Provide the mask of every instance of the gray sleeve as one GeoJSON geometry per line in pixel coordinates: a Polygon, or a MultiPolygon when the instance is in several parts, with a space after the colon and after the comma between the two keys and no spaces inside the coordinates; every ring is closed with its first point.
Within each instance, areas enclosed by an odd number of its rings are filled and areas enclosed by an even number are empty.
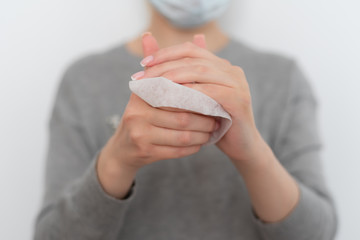
{"type": "Polygon", "coordinates": [[[264,223],[258,219],[254,218],[255,223],[264,239],[273,240],[311,240],[315,239],[320,240],[324,240],[333,239],[336,233],[337,221],[333,200],[327,189],[324,179],[320,156],[321,148],[321,142],[319,136],[317,122],[317,103],[310,86],[296,65],[294,64],[291,73],[290,81],[286,106],[283,111],[282,119],[273,150],[278,159],[298,183],[300,191],[300,198],[298,203],[294,210],[282,221],[275,223],[264,223]]]}
{"type": "Polygon", "coordinates": [[[99,149],[95,148],[89,139],[80,115],[79,97],[83,95],[81,88],[69,71],[65,76],[59,88],[50,122],[49,142],[46,166],[45,187],[45,194],[42,207],[36,221],[34,240],[55,239],[115,239],[118,232],[121,228],[126,210],[132,199],[132,195],[124,200],[115,199],[107,195],[103,190],[98,180],[95,167],[99,149]]]}

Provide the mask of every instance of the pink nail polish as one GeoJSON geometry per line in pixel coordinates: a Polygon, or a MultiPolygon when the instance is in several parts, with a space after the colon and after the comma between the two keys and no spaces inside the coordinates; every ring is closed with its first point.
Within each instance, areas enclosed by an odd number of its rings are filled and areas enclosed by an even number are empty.
{"type": "Polygon", "coordinates": [[[151,32],[145,32],[142,34],[142,38],[143,37],[147,36],[152,35],[151,32]]]}
{"type": "Polygon", "coordinates": [[[132,75],[131,78],[133,81],[136,80],[138,80],[145,75],[145,72],[143,71],[139,71],[141,72],[138,72],[132,75]]]}
{"type": "Polygon", "coordinates": [[[144,67],[148,65],[154,58],[151,54],[150,56],[145,57],[140,63],[141,66],[144,67]]]}

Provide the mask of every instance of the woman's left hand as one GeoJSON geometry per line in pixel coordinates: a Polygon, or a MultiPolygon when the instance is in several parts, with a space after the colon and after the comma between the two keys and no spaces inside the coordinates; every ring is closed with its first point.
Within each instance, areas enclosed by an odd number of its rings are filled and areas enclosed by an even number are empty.
{"type": "MultiPolygon", "coordinates": [[[[141,63],[147,67],[145,72],[137,75],[145,78],[162,76],[171,80],[202,92],[217,101],[231,115],[233,122],[231,127],[217,145],[231,160],[243,178],[249,193],[252,205],[258,217],[266,222],[277,222],[287,217],[295,207],[299,198],[299,189],[297,183],[276,158],[270,148],[262,138],[255,124],[252,108],[250,90],[244,72],[240,67],[232,65],[227,61],[220,58],[203,48],[205,46],[204,41],[194,41],[194,43],[187,43],[155,51],[152,56],[145,58],[141,63]]],[[[151,48],[150,40],[143,45],[151,48]]]]}
{"type": "Polygon", "coordinates": [[[227,156],[238,164],[252,165],[258,161],[257,156],[263,147],[265,143],[256,127],[252,110],[251,97],[249,88],[244,71],[238,66],[234,66],[228,61],[218,57],[209,51],[191,42],[188,42],[183,44],[161,49],[151,56],[144,59],[141,63],[147,67],[141,78],[157,77],[161,76],[199,91],[207,95],[216,101],[231,115],[233,123],[231,127],[217,145],[227,156]]]}

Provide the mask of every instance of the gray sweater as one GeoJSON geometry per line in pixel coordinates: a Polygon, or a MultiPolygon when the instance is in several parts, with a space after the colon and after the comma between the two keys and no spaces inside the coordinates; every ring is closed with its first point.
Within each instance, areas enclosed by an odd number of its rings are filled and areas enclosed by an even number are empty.
{"type": "Polygon", "coordinates": [[[336,217],[333,202],[325,185],[320,158],[321,143],[318,135],[316,105],[312,90],[294,61],[274,54],[258,52],[238,42],[232,40],[218,55],[243,68],[250,86],[253,102],[253,109],[258,129],[281,163],[297,181],[300,187],[300,200],[293,212],[281,222],[268,224],[260,221],[253,213],[251,203],[243,180],[229,159],[215,145],[203,147],[201,151],[187,158],[165,160],[146,166],[139,171],[136,177],[136,183],[129,197],[124,200],[115,199],[105,193],[99,183],[95,168],[98,153],[113,133],[114,129],[109,122],[121,117],[130,95],[128,83],[132,74],[140,70],[139,63],[141,59],[130,54],[123,45],[102,53],[92,55],[78,61],[67,70],[61,82],[50,121],[50,134],[46,168],[45,193],[43,204],[36,221],[35,240],[54,239],[74,239],[165,240],[196,240],[200,239],[213,240],[247,240],[260,239],[283,240],[310,240],[333,239],[336,229],[336,217]]]}

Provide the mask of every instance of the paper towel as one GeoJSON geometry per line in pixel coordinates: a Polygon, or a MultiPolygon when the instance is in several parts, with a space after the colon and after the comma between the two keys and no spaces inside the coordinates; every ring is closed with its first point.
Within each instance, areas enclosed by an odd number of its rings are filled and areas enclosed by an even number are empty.
{"type": "Polygon", "coordinates": [[[230,115],[213,99],[201,92],[174,82],[164,77],[157,77],[155,78],[149,78],[131,81],[129,83],[130,90],[149,104],[154,107],[167,107],[181,109],[194,112],[205,115],[213,116],[217,118],[220,124],[220,127],[212,133],[211,137],[207,144],[213,144],[220,140],[229,129],[232,123],[230,115]]]}

